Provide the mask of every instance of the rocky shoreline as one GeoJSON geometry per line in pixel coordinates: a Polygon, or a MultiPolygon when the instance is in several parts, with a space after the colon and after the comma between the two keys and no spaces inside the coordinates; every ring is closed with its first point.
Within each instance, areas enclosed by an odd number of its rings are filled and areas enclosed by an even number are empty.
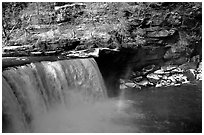
{"type": "Polygon", "coordinates": [[[185,67],[184,69],[184,65],[178,66],[177,65],[163,66],[159,69],[154,71],[154,66],[152,66],[152,68],[148,70],[143,71],[143,75],[144,74],[147,72],[152,72],[148,74],[147,74],[144,76],[139,76],[135,74],[137,73],[131,73],[133,74],[131,79],[120,79],[120,89],[124,89],[131,88],[141,89],[147,87],[162,87],[175,86],[179,86],[185,84],[193,84],[195,85],[200,82],[202,83],[202,62],[200,62],[199,67],[194,69],[189,67],[185,67]]]}

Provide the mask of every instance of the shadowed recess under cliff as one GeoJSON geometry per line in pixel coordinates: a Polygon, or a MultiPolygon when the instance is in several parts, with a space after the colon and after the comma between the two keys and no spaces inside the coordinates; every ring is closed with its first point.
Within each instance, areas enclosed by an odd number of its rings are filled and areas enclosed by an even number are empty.
{"type": "MultiPolygon", "coordinates": [[[[69,110],[73,110],[74,107],[83,104],[94,104],[95,101],[99,101],[107,97],[106,90],[103,80],[97,65],[93,58],[88,59],[66,60],[61,61],[51,62],[46,61],[37,63],[33,63],[26,65],[18,67],[8,69],[3,71],[2,76],[2,99],[3,109],[2,113],[3,117],[3,132],[43,132],[36,127],[40,116],[44,115],[45,116],[52,110],[60,106],[69,110]]],[[[42,130],[46,132],[50,130],[42,130]]],[[[58,115],[62,115],[59,112],[58,115]]]]}

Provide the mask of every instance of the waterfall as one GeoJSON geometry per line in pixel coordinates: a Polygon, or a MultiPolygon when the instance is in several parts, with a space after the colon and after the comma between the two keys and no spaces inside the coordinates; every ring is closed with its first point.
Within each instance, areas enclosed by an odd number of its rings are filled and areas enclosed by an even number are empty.
{"type": "Polygon", "coordinates": [[[93,103],[97,100],[105,99],[107,96],[106,89],[101,74],[95,61],[92,57],[91,59],[85,59],[65,60],[52,62],[46,61],[35,63],[28,64],[23,66],[15,67],[10,68],[2,72],[2,106],[3,132],[36,132],[35,127],[36,125],[34,121],[41,115],[45,114],[54,108],[61,106],[64,106],[69,109],[79,103],[93,103]]]}

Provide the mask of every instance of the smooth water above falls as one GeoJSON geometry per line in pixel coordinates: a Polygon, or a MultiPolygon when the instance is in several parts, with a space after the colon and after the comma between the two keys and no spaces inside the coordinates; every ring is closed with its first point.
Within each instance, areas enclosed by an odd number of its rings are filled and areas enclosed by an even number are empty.
{"type": "Polygon", "coordinates": [[[187,86],[163,88],[153,88],[140,91],[132,90],[121,91],[118,97],[112,98],[108,98],[106,88],[102,76],[94,59],[90,58],[91,59],[84,59],[66,60],[51,62],[45,61],[43,62],[33,63],[22,66],[10,68],[2,72],[2,131],[5,132],[66,132],[202,132],[202,96],[201,91],[195,86],[187,86]]]}

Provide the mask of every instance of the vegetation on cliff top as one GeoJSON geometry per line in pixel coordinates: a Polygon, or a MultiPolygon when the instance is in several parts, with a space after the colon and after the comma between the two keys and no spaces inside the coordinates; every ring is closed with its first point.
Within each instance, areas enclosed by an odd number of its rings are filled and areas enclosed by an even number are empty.
{"type": "MultiPolygon", "coordinates": [[[[156,2],[158,3],[150,2],[97,2],[81,3],[83,6],[79,8],[76,6],[59,10],[55,10],[57,7],[65,5],[73,5],[77,3],[63,2],[37,2],[39,3],[31,2],[2,2],[3,36],[3,46],[18,45],[30,45],[33,49],[42,50],[55,50],[62,47],[65,50],[101,47],[118,48],[125,47],[136,48],[139,46],[145,47],[146,46],[166,46],[170,45],[173,52],[185,53],[186,57],[191,57],[200,53],[202,32],[202,3],[190,2],[156,2]]],[[[167,58],[171,55],[168,55],[167,58]]]]}

